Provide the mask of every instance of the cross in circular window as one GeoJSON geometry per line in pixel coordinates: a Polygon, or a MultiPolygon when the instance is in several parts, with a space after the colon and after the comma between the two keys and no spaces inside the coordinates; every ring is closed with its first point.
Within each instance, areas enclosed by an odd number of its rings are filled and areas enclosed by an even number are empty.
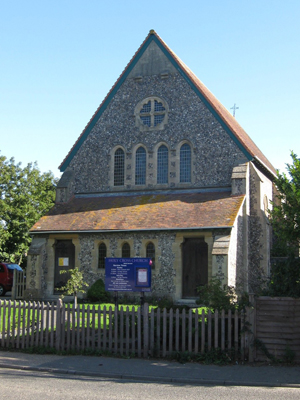
{"type": "Polygon", "coordinates": [[[143,104],[139,114],[141,120],[145,126],[151,127],[155,127],[162,123],[165,117],[166,110],[162,102],[160,102],[155,99],[151,99],[147,101],[149,102],[143,104]]]}

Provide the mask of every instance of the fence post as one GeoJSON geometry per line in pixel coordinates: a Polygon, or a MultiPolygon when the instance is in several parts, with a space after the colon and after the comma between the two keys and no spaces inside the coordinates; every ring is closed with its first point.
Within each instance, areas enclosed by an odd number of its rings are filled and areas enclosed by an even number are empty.
{"type": "Polygon", "coordinates": [[[145,303],[143,307],[143,323],[144,343],[143,354],[144,358],[147,358],[149,349],[149,307],[148,303],[145,303]]]}
{"type": "Polygon", "coordinates": [[[250,306],[246,308],[246,317],[249,324],[248,343],[249,358],[249,362],[253,362],[256,357],[256,350],[254,345],[254,341],[256,334],[256,302],[254,294],[250,294],[249,296],[249,300],[250,306]]]}
{"type": "Polygon", "coordinates": [[[62,325],[62,299],[59,298],[57,302],[56,311],[56,350],[59,351],[60,349],[61,343],[62,325]]]}
{"type": "Polygon", "coordinates": [[[13,284],[11,292],[11,298],[12,300],[16,300],[16,295],[17,279],[17,271],[15,268],[13,271],[13,284]]]}

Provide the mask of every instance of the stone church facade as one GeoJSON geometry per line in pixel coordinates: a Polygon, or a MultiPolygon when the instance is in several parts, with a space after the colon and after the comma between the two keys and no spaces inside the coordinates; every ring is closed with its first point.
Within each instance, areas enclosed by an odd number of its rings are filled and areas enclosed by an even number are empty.
{"type": "Polygon", "coordinates": [[[31,228],[33,239],[28,258],[27,291],[32,298],[55,298],[64,279],[59,270],[77,267],[84,272],[85,280],[90,284],[105,276],[104,257],[149,257],[153,258],[152,293],[157,296],[168,295],[175,300],[197,297],[197,287],[208,282],[212,276],[218,276],[224,282],[244,290],[255,291],[259,278],[269,272],[270,235],[267,214],[268,203],[273,197],[274,168],[236,121],[193,73],[170,49],[154,31],[151,31],[95,113],[61,165],[62,176],[57,186],[56,205],[31,228]]]}

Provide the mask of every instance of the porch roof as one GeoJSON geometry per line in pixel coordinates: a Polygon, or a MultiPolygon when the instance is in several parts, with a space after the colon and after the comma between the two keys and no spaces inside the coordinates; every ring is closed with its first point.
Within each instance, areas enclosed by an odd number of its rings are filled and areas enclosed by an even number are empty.
{"type": "Polygon", "coordinates": [[[176,193],[136,195],[122,195],[116,196],[110,195],[102,196],[80,196],[74,197],[66,204],[57,204],[31,228],[30,233],[47,232],[123,231],[134,230],[166,230],[195,229],[232,227],[245,195],[231,196],[229,192],[176,193]]]}

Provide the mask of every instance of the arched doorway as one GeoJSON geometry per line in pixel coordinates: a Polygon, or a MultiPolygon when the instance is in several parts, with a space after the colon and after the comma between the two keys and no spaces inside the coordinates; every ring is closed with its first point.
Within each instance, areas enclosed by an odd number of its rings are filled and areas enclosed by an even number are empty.
{"type": "Polygon", "coordinates": [[[208,246],[204,239],[205,238],[189,238],[184,241],[182,248],[182,259],[183,263],[182,274],[182,298],[193,298],[197,297],[197,288],[208,283],[208,246]]]}
{"type": "Polygon", "coordinates": [[[75,267],[75,247],[71,240],[57,240],[55,247],[55,263],[54,286],[54,293],[60,293],[59,289],[66,284],[67,280],[69,279],[70,275],[69,273],[65,273],[61,274],[60,271],[65,270],[67,271],[75,267]]]}

